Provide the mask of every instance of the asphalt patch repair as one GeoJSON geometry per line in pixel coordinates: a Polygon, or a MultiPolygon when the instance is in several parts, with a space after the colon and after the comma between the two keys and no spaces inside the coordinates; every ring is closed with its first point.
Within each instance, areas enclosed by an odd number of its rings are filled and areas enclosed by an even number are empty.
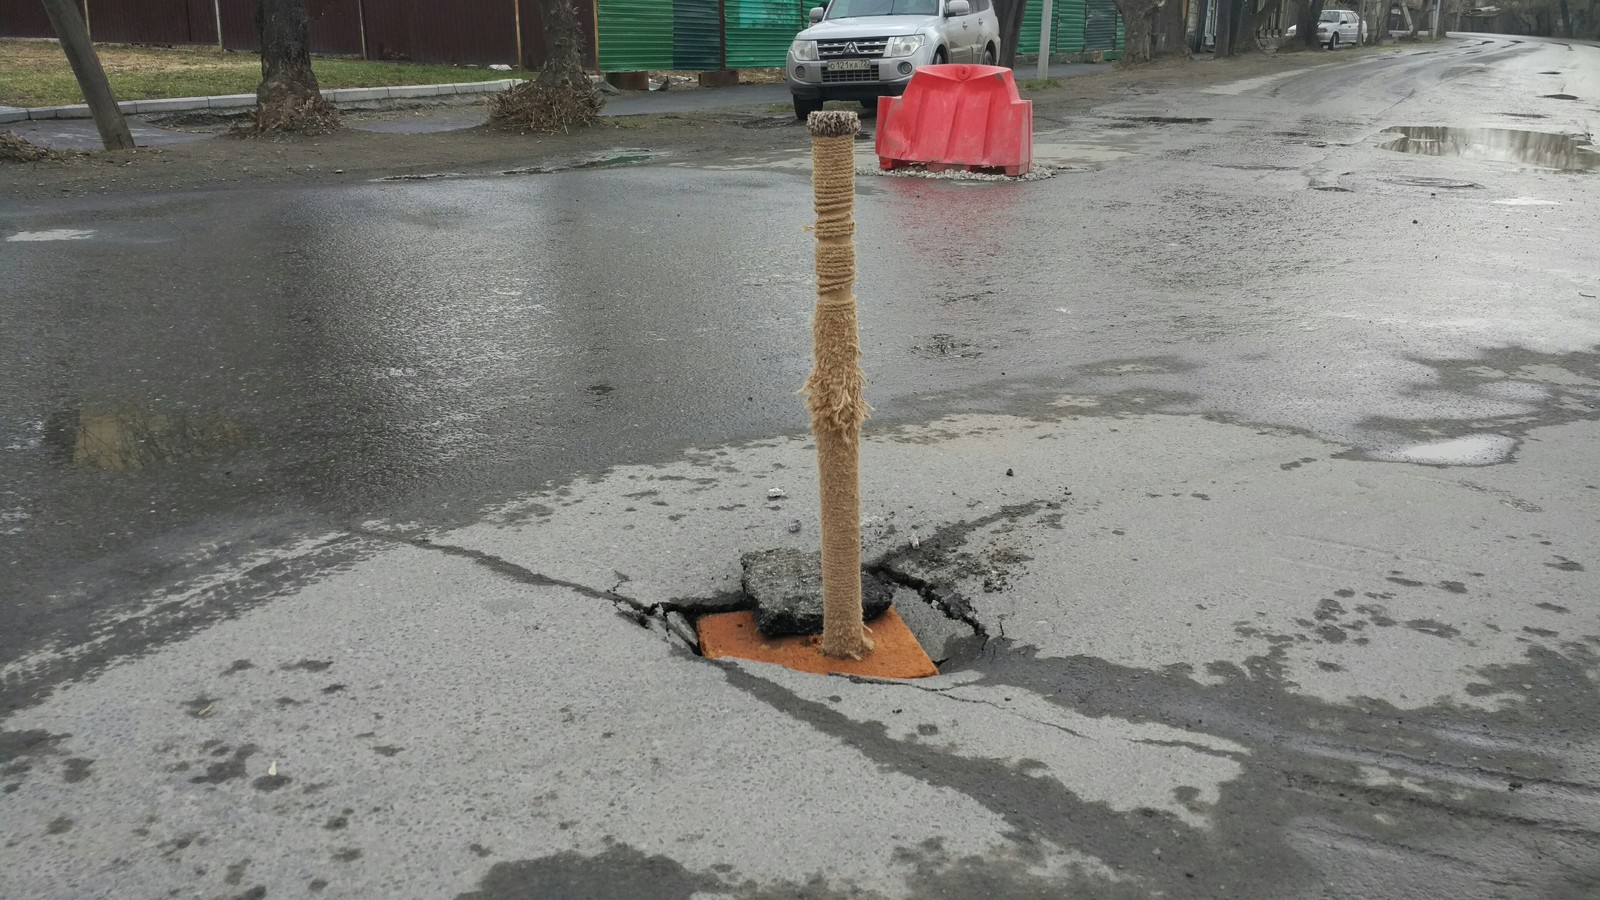
{"type": "Polygon", "coordinates": [[[702,655],[711,659],[732,657],[776,664],[799,671],[817,674],[840,674],[893,679],[923,678],[939,674],[938,670],[893,607],[866,625],[875,648],[860,660],[824,656],[819,649],[820,637],[811,635],[763,636],[757,626],[754,612],[742,611],[701,616],[696,622],[702,655]]]}
{"type": "Polygon", "coordinates": [[[742,586],[755,608],[703,615],[696,620],[701,655],[710,658],[734,657],[772,663],[813,674],[845,674],[884,678],[917,678],[940,674],[911,629],[892,607],[893,589],[869,572],[862,572],[863,619],[874,648],[859,660],[828,657],[820,653],[820,633],[823,627],[822,571],[820,553],[783,548],[746,553],[741,559],[742,586]]]}

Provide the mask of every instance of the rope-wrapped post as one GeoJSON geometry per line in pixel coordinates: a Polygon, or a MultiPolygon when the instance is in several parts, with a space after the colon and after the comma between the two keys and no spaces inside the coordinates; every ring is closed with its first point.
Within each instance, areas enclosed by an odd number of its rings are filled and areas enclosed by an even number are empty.
{"type": "Polygon", "coordinates": [[[814,367],[804,386],[817,452],[820,481],[824,626],[820,652],[831,657],[860,659],[874,646],[865,633],[861,593],[860,542],[859,452],[861,426],[867,415],[853,283],[856,275],[853,210],[855,191],[854,137],[861,127],[856,113],[844,111],[811,112],[807,121],[812,140],[816,248],[815,261],[818,294],[814,317],[814,367]]]}

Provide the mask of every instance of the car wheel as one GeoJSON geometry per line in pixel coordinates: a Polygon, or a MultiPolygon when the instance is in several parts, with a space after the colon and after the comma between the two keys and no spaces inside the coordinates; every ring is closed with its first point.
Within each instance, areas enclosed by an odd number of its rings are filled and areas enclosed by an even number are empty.
{"type": "Polygon", "coordinates": [[[996,65],[996,55],[993,45],[990,45],[985,48],[982,59],[982,64],[986,66],[992,66],[996,65]]]}
{"type": "Polygon", "coordinates": [[[936,51],[934,55],[932,65],[941,65],[946,64],[948,59],[947,54],[944,48],[940,47],[936,51]]]}
{"type": "Polygon", "coordinates": [[[795,115],[799,121],[804,122],[810,113],[822,110],[825,102],[822,98],[807,98],[796,95],[793,98],[795,115]]]}
{"type": "Polygon", "coordinates": [[[1338,49],[1339,44],[1339,35],[1335,32],[1331,37],[1327,48],[1331,51],[1338,49]]]}

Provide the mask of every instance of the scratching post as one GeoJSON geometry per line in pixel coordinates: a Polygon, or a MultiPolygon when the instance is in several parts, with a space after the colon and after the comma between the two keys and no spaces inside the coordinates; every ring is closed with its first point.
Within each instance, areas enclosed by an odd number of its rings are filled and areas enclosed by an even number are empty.
{"type": "Polygon", "coordinates": [[[814,316],[814,367],[804,386],[817,451],[820,482],[824,627],[820,651],[830,657],[860,659],[873,648],[863,625],[860,554],[859,437],[868,409],[863,396],[864,376],[859,365],[860,350],[853,285],[856,273],[853,210],[855,187],[854,137],[861,125],[855,112],[822,111],[809,113],[808,126],[812,139],[816,250],[815,261],[818,296],[814,316]]]}

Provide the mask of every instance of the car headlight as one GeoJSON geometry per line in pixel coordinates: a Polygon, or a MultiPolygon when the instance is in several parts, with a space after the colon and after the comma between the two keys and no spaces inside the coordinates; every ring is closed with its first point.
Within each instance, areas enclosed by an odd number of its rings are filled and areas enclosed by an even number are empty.
{"type": "Polygon", "coordinates": [[[885,56],[889,58],[907,57],[912,55],[923,46],[925,39],[921,34],[891,37],[888,41],[885,56]]]}
{"type": "Polygon", "coordinates": [[[808,40],[797,40],[792,43],[790,50],[791,55],[798,61],[818,61],[817,42],[808,40]]]}

